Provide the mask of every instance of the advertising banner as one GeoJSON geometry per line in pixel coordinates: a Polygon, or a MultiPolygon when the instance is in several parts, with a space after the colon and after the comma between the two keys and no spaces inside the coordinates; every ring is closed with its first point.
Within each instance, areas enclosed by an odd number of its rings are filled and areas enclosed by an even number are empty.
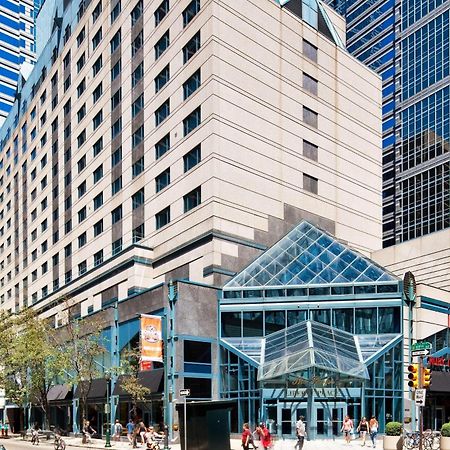
{"type": "Polygon", "coordinates": [[[143,370],[151,368],[152,365],[147,363],[156,361],[163,362],[163,352],[162,329],[162,318],[159,316],[145,315],[141,315],[141,329],[140,333],[141,345],[141,366],[143,370]]]}

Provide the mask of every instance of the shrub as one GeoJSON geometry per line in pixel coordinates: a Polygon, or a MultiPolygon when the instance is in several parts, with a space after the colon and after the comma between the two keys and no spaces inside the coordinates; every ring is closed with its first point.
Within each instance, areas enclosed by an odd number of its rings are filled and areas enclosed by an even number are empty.
{"type": "Polygon", "coordinates": [[[402,432],[402,424],[398,422],[390,422],[386,424],[386,428],[385,431],[387,436],[400,436],[402,432]]]}
{"type": "Polygon", "coordinates": [[[445,437],[450,437],[450,423],[446,423],[442,425],[441,431],[441,435],[445,437]]]}

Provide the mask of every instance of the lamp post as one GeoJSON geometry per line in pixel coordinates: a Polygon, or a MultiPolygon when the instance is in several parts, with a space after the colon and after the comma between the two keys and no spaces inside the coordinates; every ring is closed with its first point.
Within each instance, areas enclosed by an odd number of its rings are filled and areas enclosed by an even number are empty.
{"type": "Polygon", "coordinates": [[[105,409],[107,422],[106,424],[105,439],[105,448],[107,448],[111,447],[110,434],[110,421],[111,423],[110,416],[110,385],[111,375],[109,371],[106,371],[104,375],[107,384],[106,401],[105,409]]]}

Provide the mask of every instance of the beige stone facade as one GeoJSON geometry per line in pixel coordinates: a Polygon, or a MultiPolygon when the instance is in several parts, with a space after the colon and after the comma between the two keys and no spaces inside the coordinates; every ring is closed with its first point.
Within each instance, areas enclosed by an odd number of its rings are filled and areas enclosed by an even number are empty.
{"type": "MultiPolygon", "coordinates": [[[[53,37],[35,68],[33,92],[30,79],[22,94],[16,126],[10,116],[1,134],[2,144],[0,242],[1,278],[0,307],[13,311],[32,303],[46,316],[56,315],[55,300],[66,294],[78,299],[80,316],[104,308],[111,300],[121,299],[174,277],[187,278],[197,282],[219,285],[305,217],[365,253],[381,248],[381,79],[322,34],[272,0],[173,0],[157,26],[162,1],[144,1],[141,15],[136,14],[137,1],[117,3],[92,1],[83,13],[57,11],[62,20],[60,43],[53,37]],[[169,135],[170,143],[165,152],[154,147],[169,135]],[[187,8],[194,8],[188,25],[184,22],[187,8]],[[53,62],[44,58],[53,53],[53,62]],[[65,23],[72,13],[73,23],[65,23]]],[[[342,20],[334,13],[329,20],[342,20]]]]}

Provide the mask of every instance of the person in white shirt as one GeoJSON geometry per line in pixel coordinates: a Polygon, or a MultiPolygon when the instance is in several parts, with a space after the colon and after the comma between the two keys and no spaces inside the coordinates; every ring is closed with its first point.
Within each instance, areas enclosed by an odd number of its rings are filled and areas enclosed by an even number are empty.
{"type": "Polygon", "coordinates": [[[296,423],[296,428],[297,442],[295,448],[298,448],[298,450],[303,450],[304,442],[306,435],[306,425],[304,421],[304,417],[300,416],[298,421],[296,423]]]}

